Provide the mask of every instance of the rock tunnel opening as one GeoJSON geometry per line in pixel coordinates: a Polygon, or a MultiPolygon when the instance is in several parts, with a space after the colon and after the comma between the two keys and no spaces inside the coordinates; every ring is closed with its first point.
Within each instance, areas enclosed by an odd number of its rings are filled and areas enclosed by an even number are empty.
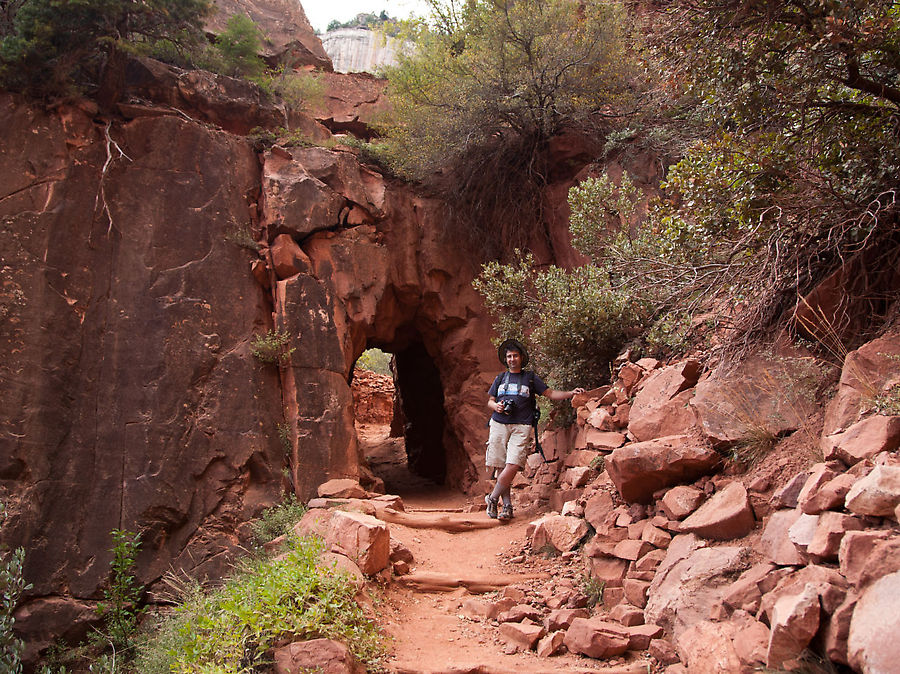
{"type": "Polygon", "coordinates": [[[390,355],[390,367],[392,386],[390,390],[375,377],[368,375],[368,391],[361,392],[358,385],[354,384],[357,412],[357,430],[364,458],[374,475],[384,480],[386,487],[396,489],[411,485],[418,478],[431,483],[445,484],[447,477],[447,453],[445,443],[448,426],[444,404],[443,387],[439,371],[422,341],[412,341],[401,346],[380,344],[367,346],[390,355]],[[391,395],[390,410],[386,411],[385,395],[391,395]]]}

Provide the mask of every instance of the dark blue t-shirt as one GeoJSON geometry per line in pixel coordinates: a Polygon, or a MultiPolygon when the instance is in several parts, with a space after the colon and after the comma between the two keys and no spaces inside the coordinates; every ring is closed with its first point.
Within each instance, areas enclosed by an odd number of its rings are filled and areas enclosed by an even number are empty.
{"type": "Polygon", "coordinates": [[[534,404],[534,395],[540,395],[549,388],[537,375],[529,371],[523,371],[518,373],[505,372],[500,374],[496,377],[489,390],[489,396],[494,397],[498,402],[510,399],[514,401],[514,407],[509,414],[494,412],[491,418],[499,423],[508,424],[524,424],[531,425],[533,416],[534,404]],[[533,384],[534,391],[529,390],[533,384]]]}

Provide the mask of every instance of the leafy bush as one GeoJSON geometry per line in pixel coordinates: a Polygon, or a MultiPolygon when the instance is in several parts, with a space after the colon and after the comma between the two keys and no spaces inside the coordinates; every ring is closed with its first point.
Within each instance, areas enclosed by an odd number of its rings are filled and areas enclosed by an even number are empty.
{"type": "Polygon", "coordinates": [[[135,558],[140,546],[140,534],[117,529],[111,532],[114,544],[112,549],[113,557],[110,563],[111,571],[109,585],[103,592],[103,600],[97,607],[98,614],[104,618],[107,631],[106,636],[116,650],[128,649],[132,644],[132,638],[137,628],[138,621],[144,610],[139,604],[143,589],[136,581],[134,574],[135,558]]]}
{"type": "Polygon", "coordinates": [[[160,620],[151,638],[141,645],[136,666],[143,674],[160,674],[171,672],[226,672],[253,671],[264,664],[266,652],[274,646],[297,640],[316,638],[332,638],[344,641],[355,655],[373,668],[384,653],[382,637],[354,600],[355,586],[345,574],[317,566],[321,543],[315,539],[294,540],[293,548],[276,559],[245,559],[238,566],[233,576],[220,588],[207,593],[191,582],[180,589],[183,598],[170,614],[160,620]]]}
{"type": "Polygon", "coordinates": [[[589,387],[601,383],[608,375],[608,365],[644,318],[645,308],[627,293],[614,291],[605,272],[594,265],[585,265],[569,272],[553,266],[541,271],[535,269],[533,255],[517,252],[517,262],[506,264],[492,262],[485,264],[474,284],[495,320],[495,328],[501,335],[524,339],[535,366],[555,387],[568,388],[579,385],[589,387]]]}
{"type": "Polygon", "coordinates": [[[230,16],[226,24],[226,28],[215,39],[215,48],[221,56],[222,62],[222,73],[237,77],[253,77],[261,75],[265,69],[265,65],[259,54],[261,50],[263,37],[260,29],[255,22],[246,15],[241,13],[230,16]]]}
{"type": "MultiPolygon", "coordinates": [[[[23,592],[31,589],[31,584],[26,583],[23,576],[25,549],[20,547],[11,552],[6,546],[0,545],[0,670],[14,674],[22,673],[21,655],[24,649],[24,643],[15,635],[13,630],[15,621],[13,613],[23,592]]],[[[0,529],[2,529],[7,517],[6,504],[0,500],[0,529]]]]}
{"type": "Polygon", "coordinates": [[[303,517],[307,510],[306,506],[297,500],[296,496],[292,493],[287,496],[285,502],[264,510],[260,518],[254,521],[251,526],[253,536],[257,543],[263,544],[291,531],[292,527],[303,517]]]}
{"type": "Polygon", "coordinates": [[[0,78],[5,86],[42,95],[68,94],[73,89],[88,89],[103,84],[115,88],[119,79],[123,77],[124,61],[121,54],[148,50],[161,41],[165,41],[169,49],[192,50],[201,44],[203,19],[212,9],[212,2],[205,0],[24,0],[15,10],[0,43],[0,78]]]}
{"type": "Polygon", "coordinates": [[[251,354],[264,363],[271,363],[286,364],[289,360],[291,355],[294,351],[296,347],[288,347],[291,337],[288,331],[270,330],[262,335],[254,335],[251,341],[251,354]]]}
{"type": "Polygon", "coordinates": [[[416,48],[400,55],[398,66],[386,69],[391,115],[384,122],[383,135],[375,154],[388,163],[396,174],[426,182],[451,204],[451,233],[487,259],[498,252],[497,246],[522,247],[541,222],[543,195],[550,171],[547,140],[564,128],[592,123],[596,112],[611,109],[631,99],[634,82],[630,77],[634,69],[624,51],[622,17],[617,4],[590,0],[524,0],[500,3],[483,0],[461,3],[431,0],[432,21],[413,24],[408,38],[416,48]]]}

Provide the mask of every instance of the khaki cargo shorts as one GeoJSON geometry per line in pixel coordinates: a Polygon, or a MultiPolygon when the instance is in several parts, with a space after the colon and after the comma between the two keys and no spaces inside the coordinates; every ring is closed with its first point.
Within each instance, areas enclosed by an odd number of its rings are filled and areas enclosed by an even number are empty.
{"type": "Polygon", "coordinates": [[[503,468],[507,464],[514,464],[524,468],[532,443],[531,432],[531,426],[526,424],[503,424],[491,419],[489,426],[490,430],[486,454],[485,464],[489,467],[503,468]]]}

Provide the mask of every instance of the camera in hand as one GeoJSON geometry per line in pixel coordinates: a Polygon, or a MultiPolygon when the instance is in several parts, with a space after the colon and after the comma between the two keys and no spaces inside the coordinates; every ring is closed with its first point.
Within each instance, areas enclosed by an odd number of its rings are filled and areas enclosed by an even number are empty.
{"type": "Polygon", "coordinates": [[[512,413],[515,409],[516,405],[516,401],[512,399],[506,399],[498,402],[501,407],[501,413],[506,414],[512,413]]]}

